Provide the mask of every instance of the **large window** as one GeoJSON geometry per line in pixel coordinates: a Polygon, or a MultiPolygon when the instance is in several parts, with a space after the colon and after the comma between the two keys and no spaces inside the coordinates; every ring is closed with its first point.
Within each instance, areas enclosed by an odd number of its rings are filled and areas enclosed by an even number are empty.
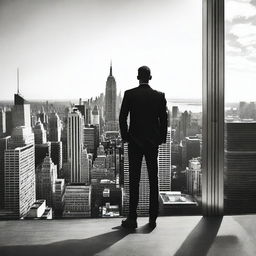
{"type": "Polygon", "coordinates": [[[224,206],[226,214],[230,214],[249,213],[256,212],[256,107],[255,109],[256,93],[255,84],[256,80],[256,76],[255,72],[256,68],[256,50],[255,46],[256,40],[256,27],[255,23],[256,15],[256,6],[254,1],[225,0],[225,27],[226,31],[225,44],[225,57],[226,61],[225,82],[226,93],[225,98],[225,161],[224,184],[224,206]]]}

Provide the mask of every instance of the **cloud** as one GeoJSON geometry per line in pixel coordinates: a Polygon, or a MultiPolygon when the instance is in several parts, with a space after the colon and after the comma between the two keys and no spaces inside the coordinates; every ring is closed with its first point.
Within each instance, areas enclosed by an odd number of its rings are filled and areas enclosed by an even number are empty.
{"type": "Polygon", "coordinates": [[[256,64],[256,0],[228,0],[226,4],[226,58],[228,59],[229,67],[239,69],[239,65],[243,71],[246,69],[251,70],[255,68],[254,64],[256,64]],[[237,64],[231,64],[231,62],[237,62],[237,64]],[[252,62],[253,68],[251,67],[250,62],[252,62]],[[244,61],[240,62],[242,58],[244,61]]]}

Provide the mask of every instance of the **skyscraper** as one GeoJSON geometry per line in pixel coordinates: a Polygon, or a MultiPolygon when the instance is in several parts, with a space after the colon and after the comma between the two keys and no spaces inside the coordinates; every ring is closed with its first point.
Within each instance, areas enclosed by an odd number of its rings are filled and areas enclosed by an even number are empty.
{"type": "Polygon", "coordinates": [[[46,135],[46,130],[45,130],[43,125],[41,121],[40,120],[39,118],[38,120],[33,130],[34,130],[35,145],[36,144],[42,144],[46,143],[47,140],[46,135]]]}
{"type": "Polygon", "coordinates": [[[111,63],[110,69],[110,73],[108,77],[106,82],[105,99],[105,121],[106,123],[110,121],[116,121],[116,82],[114,77],[112,74],[112,65],[111,63]]]}
{"type": "Polygon", "coordinates": [[[54,164],[49,156],[46,156],[42,164],[42,167],[37,169],[36,176],[36,195],[37,199],[45,199],[47,205],[52,207],[54,205],[53,202],[55,190],[55,182],[57,178],[57,166],[55,165],[54,164]]]}
{"type": "Polygon", "coordinates": [[[8,137],[0,138],[0,209],[4,207],[4,189],[5,185],[4,178],[5,162],[4,155],[5,151],[8,147],[9,141],[10,143],[10,136],[6,136],[8,137]]]}
{"type": "Polygon", "coordinates": [[[31,126],[30,107],[30,105],[19,93],[14,95],[14,105],[12,111],[12,124],[13,128],[20,126],[32,127],[31,126]]]}
{"type": "Polygon", "coordinates": [[[6,114],[4,109],[0,109],[0,137],[6,133],[6,114]]]}
{"type": "Polygon", "coordinates": [[[50,153],[51,151],[50,155],[53,162],[57,167],[58,177],[60,177],[60,171],[62,168],[63,160],[62,153],[62,142],[60,141],[53,141],[55,142],[51,142],[50,153]]]}
{"type": "MultiPolygon", "coordinates": [[[[148,176],[147,165],[146,167],[145,157],[143,157],[141,170],[141,174],[139,190],[139,201],[137,209],[137,212],[138,216],[144,216],[148,214],[149,210],[149,192],[150,192],[148,176]]],[[[123,212],[126,216],[129,212],[129,196],[130,198],[129,191],[129,172],[128,151],[128,146],[126,142],[124,145],[124,201],[123,212]]]]}
{"type": "Polygon", "coordinates": [[[256,134],[256,122],[247,123],[245,122],[226,123],[225,149],[225,161],[226,165],[224,171],[224,207],[225,213],[230,214],[251,213],[255,213],[256,209],[256,134]]]}
{"type": "Polygon", "coordinates": [[[171,191],[171,130],[169,126],[167,133],[166,143],[162,144],[159,146],[158,163],[158,169],[159,187],[159,191],[171,191]]]}
{"type": "Polygon", "coordinates": [[[49,141],[60,141],[61,137],[61,122],[59,117],[57,113],[55,112],[53,112],[50,114],[48,127],[49,129],[49,141]]]}
{"type": "Polygon", "coordinates": [[[185,143],[186,161],[186,166],[188,166],[189,162],[192,158],[200,157],[200,139],[196,136],[188,136],[190,137],[186,137],[185,143]]]}
{"type": "Polygon", "coordinates": [[[71,184],[66,186],[65,194],[64,196],[65,204],[64,208],[63,217],[91,217],[91,186],[86,186],[83,184],[75,183],[77,184],[71,184]]]}
{"type": "Polygon", "coordinates": [[[92,112],[92,125],[96,125],[94,126],[98,125],[98,127],[100,123],[100,119],[98,107],[99,106],[95,105],[92,112]]]}
{"type": "Polygon", "coordinates": [[[10,146],[5,152],[5,209],[12,212],[10,215],[19,218],[25,216],[36,199],[35,174],[34,149],[34,135],[29,127],[20,126],[13,129],[12,138],[11,136],[10,146]]]}
{"type": "Polygon", "coordinates": [[[84,124],[83,117],[79,111],[75,108],[74,108],[71,113],[68,114],[67,137],[68,155],[68,161],[70,162],[71,168],[71,182],[74,183],[80,183],[82,178],[82,165],[81,158],[82,160],[83,142],[83,132],[84,124]]]}

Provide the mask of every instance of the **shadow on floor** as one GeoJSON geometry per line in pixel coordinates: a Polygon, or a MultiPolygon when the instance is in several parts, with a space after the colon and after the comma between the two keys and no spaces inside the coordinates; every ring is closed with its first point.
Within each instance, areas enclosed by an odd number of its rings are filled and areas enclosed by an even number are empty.
{"type": "Polygon", "coordinates": [[[202,217],[201,219],[194,229],[193,229],[185,240],[177,251],[174,256],[206,256],[208,251],[213,243],[215,239],[222,221],[223,217],[202,217]]]}
{"type": "Polygon", "coordinates": [[[120,227],[120,226],[112,228],[113,231],[103,234],[85,239],[80,239],[68,240],[42,245],[28,245],[6,246],[0,246],[0,255],[3,256],[37,256],[45,256],[49,255],[64,256],[91,256],[104,250],[111,246],[122,239],[129,234],[133,233],[146,234],[152,231],[147,224],[135,230],[126,230],[120,227]]]}

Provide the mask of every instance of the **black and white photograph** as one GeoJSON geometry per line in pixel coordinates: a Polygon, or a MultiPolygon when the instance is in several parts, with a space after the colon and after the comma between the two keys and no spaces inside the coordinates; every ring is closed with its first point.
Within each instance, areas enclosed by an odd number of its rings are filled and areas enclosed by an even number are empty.
{"type": "Polygon", "coordinates": [[[256,0],[15,0],[0,0],[0,256],[43,256],[47,255],[80,256],[256,256],[256,251],[256,74],[256,0]]]}

